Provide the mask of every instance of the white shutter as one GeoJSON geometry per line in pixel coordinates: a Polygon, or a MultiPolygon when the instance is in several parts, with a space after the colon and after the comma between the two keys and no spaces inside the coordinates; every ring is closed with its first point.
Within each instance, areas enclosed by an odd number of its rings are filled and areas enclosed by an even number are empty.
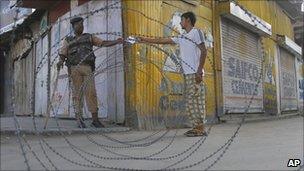
{"type": "Polygon", "coordinates": [[[224,113],[241,113],[245,111],[249,104],[252,95],[254,95],[253,99],[248,112],[263,112],[263,96],[262,81],[257,84],[260,78],[262,62],[262,58],[259,47],[259,37],[255,34],[233,22],[229,20],[223,18],[221,24],[222,48],[222,62],[223,68],[222,73],[223,79],[224,113]]]}
{"type": "Polygon", "coordinates": [[[297,110],[297,101],[296,82],[295,63],[295,58],[292,54],[281,48],[280,49],[280,89],[281,111],[297,110]]]}
{"type": "Polygon", "coordinates": [[[45,116],[47,112],[47,105],[48,99],[47,92],[48,92],[47,88],[48,70],[47,51],[48,53],[48,40],[47,36],[45,36],[36,43],[36,70],[40,65],[38,74],[37,72],[37,77],[35,81],[35,114],[38,115],[43,115],[45,116]],[[42,65],[41,63],[40,63],[42,59],[43,59],[42,65]]]}

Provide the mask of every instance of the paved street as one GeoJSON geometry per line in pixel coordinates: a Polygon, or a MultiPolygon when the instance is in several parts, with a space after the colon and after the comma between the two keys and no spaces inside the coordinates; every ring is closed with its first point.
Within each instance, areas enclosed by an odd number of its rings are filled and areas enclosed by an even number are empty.
{"type": "MultiPolygon", "coordinates": [[[[33,118],[29,116],[18,116],[17,119],[21,133],[30,134],[36,134],[36,131],[38,131],[42,134],[50,135],[53,134],[58,134],[59,132],[63,132],[69,134],[82,132],[92,132],[92,130],[88,128],[84,129],[78,128],[78,126],[74,119],[65,119],[61,118],[61,119],[50,118],[47,123],[45,130],[44,128],[45,122],[45,118],[41,117],[35,117],[34,121],[33,118]],[[34,124],[35,126],[36,124],[36,130],[35,128],[34,124]]],[[[0,117],[0,119],[1,133],[6,134],[14,134],[16,130],[15,122],[14,121],[14,117],[10,116],[11,117],[0,117]]],[[[116,132],[120,132],[129,131],[130,129],[131,128],[110,124],[109,122],[102,120],[106,127],[98,129],[98,131],[105,132],[109,132],[111,133],[116,132]]],[[[91,123],[91,119],[86,119],[84,122],[89,128],[91,123]]]]}
{"type": "MultiPolygon", "coordinates": [[[[185,160],[169,168],[178,168],[192,164],[203,159],[211,154],[227,141],[233,134],[237,127],[237,123],[224,123],[213,126],[209,135],[204,143],[194,153],[190,153],[198,146],[195,146],[188,151],[184,152],[201,138],[188,138],[182,135],[185,130],[179,129],[176,136],[174,136],[176,130],[171,130],[161,138],[165,131],[158,132],[138,131],[133,131],[121,133],[109,133],[105,134],[108,138],[99,134],[80,134],[68,135],[67,139],[70,144],[69,146],[62,136],[44,136],[44,139],[52,149],[69,160],[80,164],[111,167],[141,169],[162,169],[172,164],[185,158],[185,160]],[[108,160],[95,158],[83,152],[84,151],[102,157],[121,157],[121,155],[126,155],[138,157],[145,157],[153,154],[152,158],[166,158],[170,157],[170,160],[149,161],[145,160],[108,160]],[[113,147],[127,147],[127,145],[109,140],[109,137],[132,144],[141,144],[145,147],[119,148],[113,147]],[[80,156],[71,148],[83,150],[80,156]],[[85,158],[96,163],[90,163],[82,158],[85,158]],[[112,146],[112,148],[105,148],[105,146],[112,146]],[[155,141],[155,143],[151,144],[148,143],[155,141]],[[138,142],[129,142],[136,140],[138,142]]],[[[286,168],[288,159],[293,158],[299,158],[303,161],[303,117],[299,116],[286,119],[245,123],[241,128],[236,138],[221,160],[214,165],[211,169],[218,170],[285,170],[289,169],[293,170],[296,168],[286,168]]],[[[26,167],[16,136],[1,135],[1,170],[24,170],[26,167]]],[[[59,170],[110,170],[100,168],[86,167],[73,164],[60,157],[43,144],[46,154],[49,158],[59,170]]],[[[39,137],[31,135],[26,135],[25,137],[32,149],[38,156],[47,169],[55,170],[46,158],[43,153],[39,144],[39,137]]],[[[23,142],[31,169],[36,170],[44,169],[39,163],[28,149],[25,143],[23,142]]],[[[188,169],[189,170],[204,170],[219,156],[221,151],[201,164],[188,169]]]]}

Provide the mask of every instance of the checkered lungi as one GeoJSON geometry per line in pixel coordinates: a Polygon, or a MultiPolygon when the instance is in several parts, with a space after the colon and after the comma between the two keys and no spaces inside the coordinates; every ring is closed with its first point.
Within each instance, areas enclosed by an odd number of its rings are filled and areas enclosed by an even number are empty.
{"type": "Polygon", "coordinates": [[[195,79],[195,74],[186,74],[184,75],[185,79],[185,89],[186,107],[186,111],[193,126],[194,127],[199,126],[197,125],[201,124],[205,123],[205,87],[203,81],[197,85],[195,79]]]}

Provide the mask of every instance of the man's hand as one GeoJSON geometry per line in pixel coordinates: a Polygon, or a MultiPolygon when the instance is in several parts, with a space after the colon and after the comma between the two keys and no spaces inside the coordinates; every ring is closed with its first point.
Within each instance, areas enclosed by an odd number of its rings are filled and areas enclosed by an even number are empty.
{"type": "Polygon", "coordinates": [[[196,74],[195,81],[196,79],[196,84],[200,84],[202,80],[202,77],[203,73],[201,72],[197,72],[196,74]]]}
{"type": "Polygon", "coordinates": [[[175,44],[175,42],[170,38],[150,38],[138,36],[138,37],[135,38],[137,39],[139,43],[146,43],[161,44],[175,44]]]}
{"type": "Polygon", "coordinates": [[[59,60],[59,62],[57,64],[57,68],[58,72],[62,67],[63,69],[63,63],[65,63],[61,60],[59,60]]]}
{"type": "Polygon", "coordinates": [[[139,43],[145,43],[146,41],[145,42],[145,37],[139,36],[135,38],[137,39],[139,43]]]}
{"type": "Polygon", "coordinates": [[[115,41],[117,41],[117,44],[121,44],[124,43],[124,39],[123,38],[119,38],[115,41]]]}
{"type": "Polygon", "coordinates": [[[207,55],[207,51],[204,43],[199,44],[198,46],[201,51],[199,66],[197,71],[196,82],[199,83],[202,81],[202,76],[204,73],[203,67],[205,63],[205,60],[207,55]]]}
{"type": "Polygon", "coordinates": [[[196,84],[200,84],[203,78],[204,70],[203,70],[201,65],[200,65],[196,73],[196,78],[195,76],[196,84]]]}

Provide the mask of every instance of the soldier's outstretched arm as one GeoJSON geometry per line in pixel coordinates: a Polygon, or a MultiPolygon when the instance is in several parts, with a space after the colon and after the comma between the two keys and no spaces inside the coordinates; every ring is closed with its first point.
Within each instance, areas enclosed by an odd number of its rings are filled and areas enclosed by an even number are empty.
{"type": "Polygon", "coordinates": [[[108,47],[116,45],[116,44],[120,44],[124,42],[122,38],[118,38],[117,40],[103,40],[95,36],[92,36],[92,41],[94,46],[103,47],[108,47]]]}

